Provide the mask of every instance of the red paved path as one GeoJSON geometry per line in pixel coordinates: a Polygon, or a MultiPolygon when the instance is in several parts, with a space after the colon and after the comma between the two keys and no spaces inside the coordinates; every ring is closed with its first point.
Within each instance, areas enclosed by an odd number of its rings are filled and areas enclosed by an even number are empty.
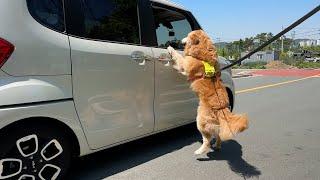
{"type": "Polygon", "coordinates": [[[305,77],[317,75],[320,75],[320,69],[315,70],[311,70],[295,69],[283,69],[281,70],[263,70],[253,71],[252,74],[255,75],[272,76],[288,76],[305,77]]]}

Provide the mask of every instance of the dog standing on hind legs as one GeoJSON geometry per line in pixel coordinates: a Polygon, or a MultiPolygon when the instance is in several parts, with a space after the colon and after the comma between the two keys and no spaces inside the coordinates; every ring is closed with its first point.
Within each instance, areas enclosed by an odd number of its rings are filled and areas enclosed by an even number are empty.
{"type": "Polygon", "coordinates": [[[210,149],[210,141],[214,136],[216,139],[215,149],[218,150],[221,148],[221,142],[232,139],[236,134],[243,131],[248,128],[248,120],[247,116],[234,114],[229,110],[229,100],[227,92],[220,78],[221,74],[215,72],[219,69],[218,58],[215,47],[214,47],[212,42],[205,32],[201,30],[197,30],[188,34],[188,35],[183,41],[185,44],[184,57],[177,52],[172,47],[168,47],[168,50],[172,57],[175,63],[173,67],[183,74],[187,76],[190,83],[191,83],[190,88],[199,96],[199,104],[197,112],[197,127],[203,138],[203,145],[194,153],[198,155],[201,154],[208,153],[210,149]]]}

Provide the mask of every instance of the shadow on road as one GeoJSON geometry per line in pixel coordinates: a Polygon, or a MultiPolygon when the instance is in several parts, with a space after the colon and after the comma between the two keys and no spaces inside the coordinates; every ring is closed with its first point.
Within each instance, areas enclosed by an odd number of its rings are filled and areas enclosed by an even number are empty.
{"type": "Polygon", "coordinates": [[[73,164],[70,171],[70,175],[69,179],[101,179],[106,178],[113,175],[129,169],[164,155],[171,152],[178,150],[186,146],[194,143],[201,139],[200,135],[196,128],[196,124],[191,124],[186,126],[148,137],[132,142],[112,148],[90,155],[84,157],[77,160],[73,164]]]}
{"type": "MultiPolygon", "coordinates": [[[[147,162],[164,155],[178,150],[188,145],[198,142],[202,139],[194,123],[186,126],[141,139],[115,147],[83,157],[75,161],[71,167],[69,179],[75,179],[79,180],[88,179],[93,180],[106,178],[113,175],[127,170],[139,165],[147,162]]],[[[227,161],[231,170],[244,178],[254,177],[258,177],[261,173],[258,169],[245,161],[242,157],[242,146],[235,141],[228,141],[223,143],[221,152],[213,152],[209,153],[207,158],[197,159],[200,161],[209,161],[213,160],[220,161],[227,161]]]]}
{"type": "Polygon", "coordinates": [[[231,170],[241,176],[245,179],[254,177],[258,177],[261,175],[261,171],[256,167],[252,165],[251,165],[242,158],[242,146],[237,142],[233,140],[230,140],[232,141],[223,142],[221,151],[211,152],[207,154],[208,158],[200,158],[197,160],[202,161],[209,161],[213,160],[220,161],[227,161],[228,164],[231,170]]]}

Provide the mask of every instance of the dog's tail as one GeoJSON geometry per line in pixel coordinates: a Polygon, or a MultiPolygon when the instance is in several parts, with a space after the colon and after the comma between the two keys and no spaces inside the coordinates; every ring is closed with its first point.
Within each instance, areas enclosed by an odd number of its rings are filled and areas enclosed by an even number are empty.
{"type": "Polygon", "coordinates": [[[220,128],[219,135],[221,139],[223,141],[231,139],[237,134],[247,129],[248,127],[248,119],[247,115],[243,115],[233,114],[230,110],[226,108],[226,109],[219,110],[218,115],[219,120],[220,124],[220,128]]]}

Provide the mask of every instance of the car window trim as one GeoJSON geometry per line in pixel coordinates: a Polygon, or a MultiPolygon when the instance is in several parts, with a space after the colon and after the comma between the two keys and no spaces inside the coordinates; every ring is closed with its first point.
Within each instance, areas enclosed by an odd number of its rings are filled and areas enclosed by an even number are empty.
{"type": "Polygon", "coordinates": [[[92,41],[102,42],[107,43],[122,44],[127,45],[138,46],[142,46],[141,33],[140,18],[139,4],[140,0],[137,0],[137,7],[136,5],[137,12],[138,28],[140,29],[138,30],[139,36],[140,44],[124,42],[108,40],[100,39],[95,39],[81,36],[75,35],[71,33],[73,28],[68,22],[72,21],[71,20],[71,14],[69,10],[71,8],[72,0],[62,0],[66,3],[65,14],[66,23],[65,21],[66,34],[71,37],[92,41]]]}
{"type": "MultiPolygon", "coordinates": [[[[190,26],[191,30],[193,30],[194,29],[188,18],[187,19],[186,15],[180,12],[172,10],[167,8],[156,6],[152,6],[152,9],[158,9],[156,8],[170,11],[174,11],[173,12],[182,14],[186,19],[190,26]]],[[[159,47],[158,40],[158,36],[156,36],[157,42],[157,43],[156,47],[160,49],[166,49],[166,47],[159,47]]],[[[176,49],[179,50],[183,50],[183,48],[181,49],[176,49]]],[[[156,29],[155,30],[156,32],[156,29]]]]}
{"type": "MultiPolygon", "coordinates": [[[[196,30],[201,29],[200,25],[198,23],[195,19],[191,12],[181,9],[174,7],[159,3],[155,2],[151,2],[151,9],[153,10],[153,8],[160,8],[169,10],[183,14],[186,18],[190,25],[192,30],[196,30]]],[[[165,48],[160,47],[159,48],[156,34],[156,30],[155,25],[153,11],[152,13],[154,27],[153,30],[155,33],[155,44],[154,48],[163,49],[167,49],[165,48]]],[[[181,50],[183,49],[178,49],[181,50]]]]}
{"type": "Polygon", "coordinates": [[[36,17],[31,13],[30,8],[30,3],[28,1],[30,0],[26,0],[26,3],[29,15],[38,23],[43,26],[51,30],[59,33],[67,35],[66,31],[67,31],[66,25],[67,27],[66,23],[66,19],[65,6],[65,0],[59,0],[62,2],[62,6],[63,16],[64,16],[63,18],[63,22],[64,30],[62,31],[60,31],[47,25],[39,20],[40,19],[36,17]]]}
{"type": "Polygon", "coordinates": [[[141,35],[141,43],[143,46],[150,47],[156,47],[157,44],[155,31],[153,31],[154,27],[155,27],[152,10],[151,5],[151,1],[149,0],[139,0],[140,19],[141,35]]]}

